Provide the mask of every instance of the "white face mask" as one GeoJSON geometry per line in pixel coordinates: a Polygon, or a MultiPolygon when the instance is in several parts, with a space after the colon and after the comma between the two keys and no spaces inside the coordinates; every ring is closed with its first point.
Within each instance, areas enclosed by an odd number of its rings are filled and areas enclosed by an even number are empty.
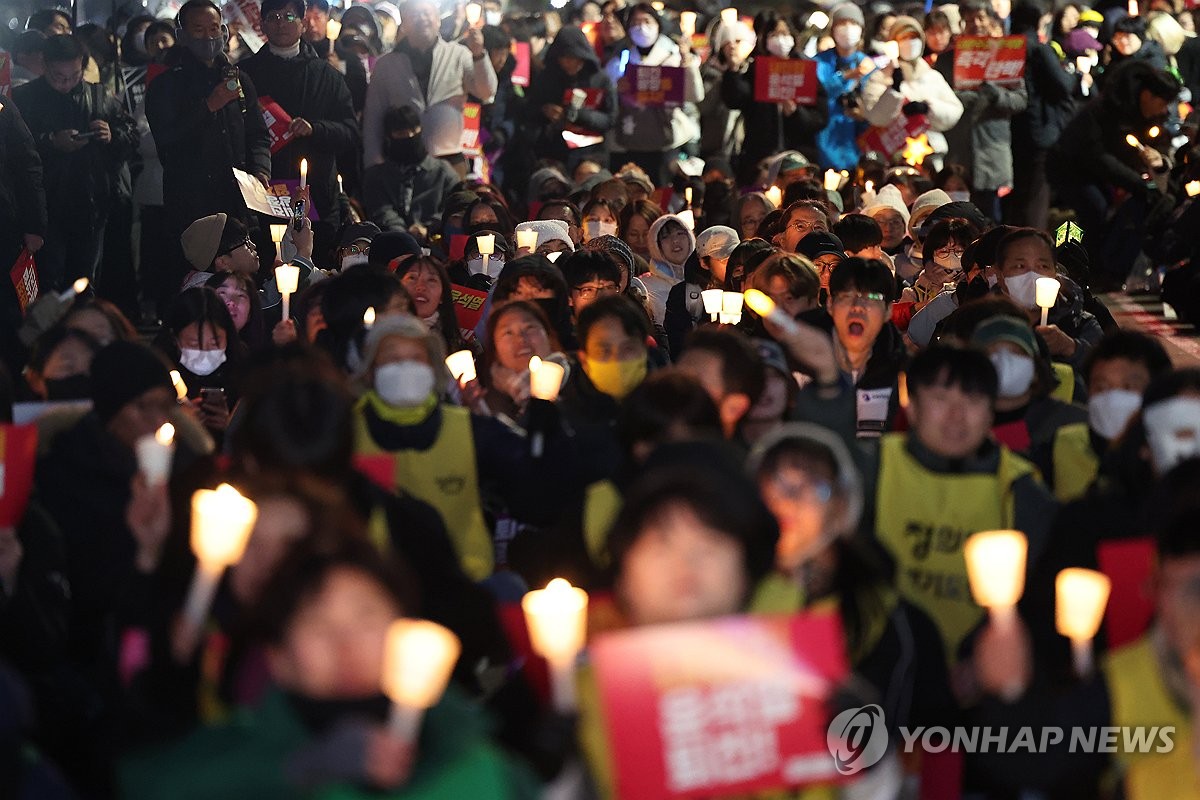
{"type": "Polygon", "coordinates": [[[847,50],[853,48],[860,42],[862,33],[862,28],[856,24],[843,24],[836,27],[833,32],[833,38],[836,46],[840,49],[847,50]]]}
{"type": "Polygon", "coordinates": [[[989,356],[997,372],[999,383],[998,395],[1003,398],[1017,398],[1028,392],[1032,384],[1035,372],[1035,363],[1031,357],[1006,350],[1001,350],[989,356]]]}
{"type": "Polygon", "coordinates": [[[921,40],[915,38],[899,42],[899,54],[901,60],[910,62],[915,61],[920,58],[923,52],[923,44],[921,40]]]}
{"type": "MultiPolygon", "coordinates": [[[[494,278],[498,276],[505,264],[505,259],[501,256],[491,255],[488,259],[486,271],[487,276],[494,278]]],[[[477,255],[467,260],[466,262],[469,273],[473,275],[484,274],[484,264],[482,255],[477,255]]]]}
{"type": "Polygon", "coordinates": [[[998,276],[993,273],[986,275],[985,279],[990,290],[998,285],[998,276]]]}
{"type": "Polygon", "coordinates": [[[934,257],[934,264],[940,268],[943,282],[956,281],[961,275],[962,269],[961,256],[957,255],[952,255],[945,258],[934,257]]]}
{"type": "Polygon", "coordinates": [[[795,44],[794,36],[786,35],[775,35],[767,38],[767,49],[770,54],[777,57],[788,57],[794,48],[795,44]]]}
{"type": "Polygon", "coordinates": [[[374,390],[390,406],[411,408],[421,405],[433,394],[435,379],[434,370],[429,365],[414,361],[402,361],[382,365],[375,370],[374,390]]]}
{"type": "Polygon", "coordinates": [[[485,24],[489,26],[497,27],[501,25],[502,19],[502,13],[497,11],[485,11],[484,16],[485,24]]]}
{"type": "Polygon", "coordinates": [[[1013,277],[1005,278],[1005,289],[1010,298],[1023,309],[1029,310],[1036,307],[1036,282],[1040,275],[1032,270],[1013,277]]]}
{"type": "Polygon", "coordinates": [[[658,37],[658,30],[656,26],[652,24],[643,24],[630,28],[629,33],[629,37],[638,48],[647,48],[652,46],[656,41],[658,37]]]}
{"type": "Polygon", "coordinates": [[[970,198],[970,191],[952,191],[947,193],[951,200],[951,202],[969,202],[970,198]]]}
{"type": "Polygon", "coordinates": [[[1125,429],[1131,417],[1140,409],[1142,401],[1141,394],[1129,390],[1115,389],[1093,394],[1088,401],[1089,424],[1092,430],[1104,438],[1110,440],[1117,438],[1125,429]]]}
{"type": "Polygon", "coordinates": [[[614,222],[609,222],[594,220],[585,220],[584,224],[585,240],[590,241],[601,236],[610,235],[615,236],[617,232],[617,224],[614,222]]]}
{"type": "Polygon", "coordinates": [[[226,360],[226,352],[222,350],[204,350],[185,348],[181,348],[180,357],[180,365],[193,374],[199,376],[208,376],[215,372],[226,360]]]}
{"type": "Polygon", "coordinates": [[[1164,475],[1180,463],[1200,455],[1200,400],[1193,397],[1174,397],[1149,407],[1142,413],[1154,467],[1159,476],[1164,475]]]}
{"type": "Polygon", "coordinates": [[[367,253],[358,253],[345,256],[340,263],[343,270],[347,268],[368,263],[369,257],[367,253]]]}

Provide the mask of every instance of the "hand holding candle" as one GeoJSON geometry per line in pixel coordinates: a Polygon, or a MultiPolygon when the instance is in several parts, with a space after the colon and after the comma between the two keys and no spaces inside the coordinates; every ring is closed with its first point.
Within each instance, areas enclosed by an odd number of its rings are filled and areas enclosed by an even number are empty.
{"type": "Polygon", "coordinates": [[[710,321],[716,322],[722,310],[723,298],[724,291],[720,289],[709,289],[701,292],[702,300],[705,312],[710,315],[710,321]]]}
{"type": "Polygon", "coordinates": [[[1056,628],[1060,634],[1070,639],[1074,666],[1077,676],[1087,678],[1093,670],[1092,643],[1101,623],[1111,589],[1111,580],[1100,572],[1079,568],[1068,568],[1059,572],[1056,578],[1056,628]]]}
{"type": "Polygon", "coordinates": [[[455,665],[461,652],[461,642],[449,629],[427,620],[399,619],[391,623],[387,633],[381,681],[383,691],[393,703],[390,724],[391,733],[407,741],[415,742],[423,713],[436,704],[444,693],[455,665]]]}
{"type": "Polygon", "coordinates": [[[783,191],[777,186],[773,185],[767,189],[766,196],[776,210],[782,207],[783,197],[783,191]]]}
{"type": "Polygon", "coordinates": [[[447,357],[445,362],[448,370],[457,382],[461,385],[468,383],[476,379],[477,375],[474,357],[470,350],[460,350],[447,357]]]}
{"type": "Polygon", "coordinates": [[[519,251],[525,251],[525,254],[532,254],[537,248],[538,233],[534,230],[518,230],[516,233],[516,243],[519,251]]]}
{"type": "Polygon", "coordinates": [[[484,234],[476,237],[476,243],[478,251],[483,260],[483,273],[486,275],[488,271],[488,264],[490,256],[494,253],[495,245],[495,234],[484,234]]]}
{"type": "Polygon", "coordinates": [[[214,490],[200,490],[194,493],[192,501],[191,530],[191,545],[198,562],[189,593],[184,613],[186,621],[199,630],[208,615],[223,570],[240,561],[257,517],[257,506],[228,484],[222,484],[214,490]]]}
{"type": "Polygon", "coordinates": [[[563,579],[557,578],[550,581],[545,589],[528,592],[522,599],[522,606],[533,650],[548,661],[551,668],[552,689],[554,705],[558,711],[566,713],[574,710],[576,706],[574,667],[577,656],[585,644],[588,600],[587,593],[563,579]]]}
{"type": "Polygon", "coordinates": [[[79,295],[86,291],[90,283],[89,279],[84,276],[74,281],[72,285],[61,293],[59,297],[61,301],[68,302],[72,300],[79,295]]]}
{"type": "Polygon", "coordinates": [[[363,315],[363,328],[369,332],[374,325],[376,320],[376,312],[374,307],[368,307],[363,315]]]}
{"type": "Polygon", "coordinates": [[[531,396],[537,399],[554,402],[558,397],[565,374],[565,370],[562,365],[553,361],[543,360],[537,356],[532,356],[529,365],[531,385],[531,396]]]}
{"type": "Polygon", "coordinates": [[[282,320],[290,320],[290,297],[298,289],[299,267],[292,265],[281,265],[275,268],[276,286],[282,297],[282,320]]]}
{"type": "Polygon", "coordinates": [[[175,447],[174,443],[175,429],[170,423],[165,423],[152,435],[141,437],[135,445],[135,451],[140,471],[144,477],[147,485],[151,487],[159,486],[165,483],[170,473],[171,463],[175,447]]]}
{"type": "Polygon", "coordinates": [[[749,289],[744,294],[744,303],[762,319],[780,328],[785,336],[790,336],[798,332],[797,323],[775,304],[769,296],[757,289],[749,289]]]}
{"type": "Polygon", "coordinates": [[[1041,325],[1045,327],[1048,323],[1048,313],[1055,305],[1061,285],[1060,281],[1054,278],[1039,277],[1035,282],[1035,303],[1041,310],[1041,325]]]}
{"type": "MultiPolygon", "coordinates": [[[[998,530],[977,533],[967,539],[964,550],[970,588],[976,603],[988,609],[992,624],[1007,636],[1017,628],[1016,605],[1023,593],[1028,543],[1024,533],[1012,530],[998,530]]],[[[1018,683],[1011,683],[1000,692],[1010,702],[1020,696],[1025,687],[1018,683]]]]}

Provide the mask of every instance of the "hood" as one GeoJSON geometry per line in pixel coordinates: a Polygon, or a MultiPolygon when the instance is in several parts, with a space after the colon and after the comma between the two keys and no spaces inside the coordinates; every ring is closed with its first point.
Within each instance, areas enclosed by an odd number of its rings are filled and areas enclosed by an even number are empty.
{"type": "Polygon", "coordinates": [[[664,257],[658,245],[658,234],[667,222],[674,221],[683,227],[688,233],[691,245],[691,252],[694,253],[696,240],[694,234],[687,226],[680,217],[674,214],[665,214],[654,221],[650,227],[648,235],[648,250],[653,261],[668,264],[676,268],[683,267],[684,263],[672,263],[664,257]]]}
{"type": "Polygon", "coordinates": [[[545,61],[546,65],[553,65],[557,68],[556,59],[561,56],[573,56],[581,59],[598,70],[600,66],[597,54],[581,29],[574,26],[566,26],[561,29],[547,50],[545,61]]]}
{"type": "Polygon", "coordinates": [[[1111,119],[1116,120],[1140,119],[1139,104],[1140,87],[1144,85],[1150,75],[1159,72],[1153,65],[1139,57],[1149,44],[1157,49],[1157,43],[1145,42],[1142,49],[1139,53],[1125,59],[1117,66],[1108,72],[1104,91],[1101,101],[1106,111],[1112,115],[1111,119]]]}

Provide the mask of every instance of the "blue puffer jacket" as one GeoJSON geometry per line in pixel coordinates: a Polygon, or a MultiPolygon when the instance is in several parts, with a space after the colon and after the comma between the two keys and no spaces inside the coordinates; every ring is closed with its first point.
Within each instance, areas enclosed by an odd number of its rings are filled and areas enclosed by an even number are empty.
{"type": "Polygon", "coordinates": [[[852,78],[844,78],[843,71],[858,70],[860,63],[870,57],[858,50],[847,58],[840,58],[835,48],[819,53],[814,59],[817,63],[817,75],[826,93],[829,106],[829,117],[827,125],[816,137],[821,166],[826,169],[853,170],[857,165],[860,156],[856,138],[868,127],[864,121],[856,120],[847,115],[840,101],[841,96],[860,88],[862,79],[856,72],[852,78]]]}

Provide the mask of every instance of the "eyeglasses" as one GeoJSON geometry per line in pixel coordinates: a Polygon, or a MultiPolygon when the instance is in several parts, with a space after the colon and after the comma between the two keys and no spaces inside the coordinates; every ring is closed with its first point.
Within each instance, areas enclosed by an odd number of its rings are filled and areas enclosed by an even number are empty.
{"type": "Polygon", "coordinates": [[[365,244],[354,243],[350,245],[342,248],[342,252],[347,255],[368,254],[370,247],[369,243],[365,244]]]}
{"type": "Polygon", "coordinates": [[[223,251],[218,252],[217,256],[223,256],[228,255],[240,248],[244,247],[251,252],[255,249],[252,241],[248,236],[244,240],[223,251]]]}
{"type": "Polygon", "coordinates": [[[276,23],[283,22],[294,23],[300,18],[293,12],[273,12],[262,16],[263,21],[276,23]]]}
{"type": "Polygon", "coordinates": [[[782,477],[774,477],[773,483],[784,497],[792,501],[814,500],[821,505],[829,504],[833,494],[833,488],[829,482],[823,481],[806,481],[788,480],[782,477]]]}
{"type": "Polygon", "coordinates": [[[961,257],[965,252],[964,248],[958,247],[949,247],[949,246],[937,250],[934,252],[934,256],[940,258],[948,258],[956,256],[961,257]]]}
{"type": "Polygon", "coordinates": [[[861,307],[865,308],[874,305],[882,305],[887,302],[883,294],[874,292],[868,293],[844,292],[836,295],[832,298],[832,303],[837,306],[846,307],[861,307]]]}
{"type": "Polygon", "coordinates": [[[574,287],[573,290],[582,299],[589,299],[593,297],[601,297],[611,295],[617,292],[617,286],[610,284],[600,286],[584,286],[574,287]]]}

